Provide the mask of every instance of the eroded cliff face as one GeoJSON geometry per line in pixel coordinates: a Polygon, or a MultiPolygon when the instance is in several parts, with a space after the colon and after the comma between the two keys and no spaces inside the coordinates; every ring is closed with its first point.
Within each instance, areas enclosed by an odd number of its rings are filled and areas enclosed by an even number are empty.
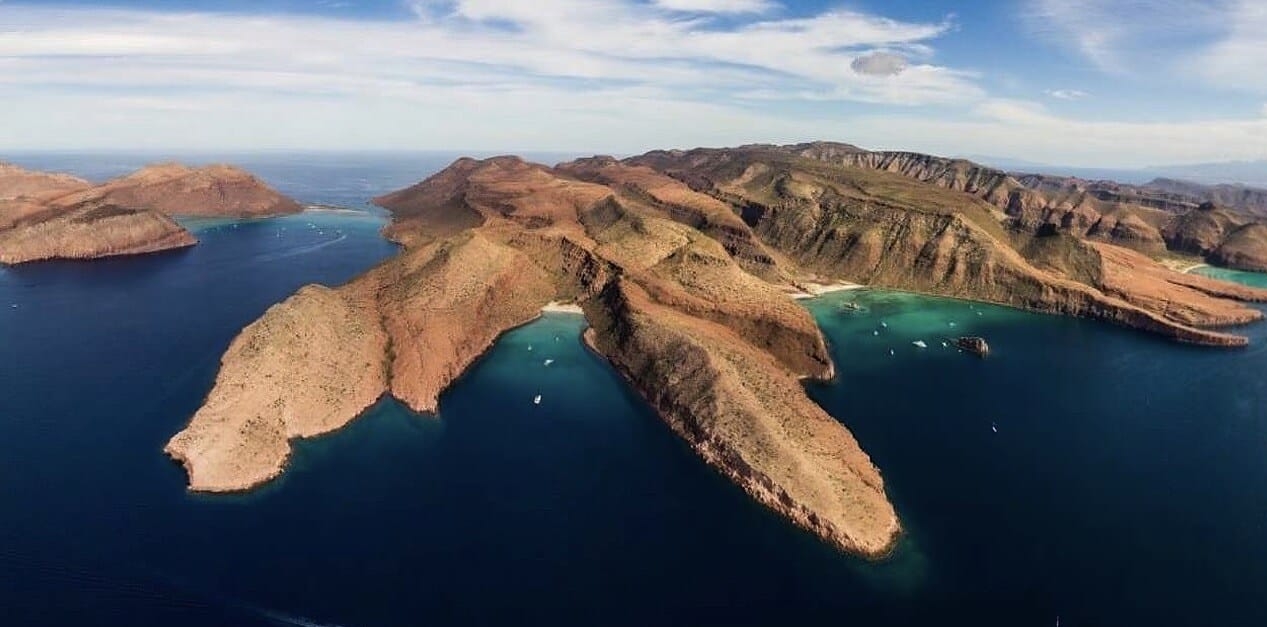
{"type": "Polygon", "coordinates": [[[1078,237],[1109,242],[1154,255],[1168,250],[1204,256],[1211,263],[1242,269],[1259,270],[1267,259],[1267,244],[1254,237],[1240,237],[1236,242],[1227,241],[1237,226],[1259,223],[1265,191],[1200,185],[1161,180],[1143,186],[1034,174],[1013,174],[960,159],[950,159],[912,152],[873,152],[846,145],[819,143],[773,148],[791,154],[836,164],[894,173],[926,183],[974,195],[1006,211],[1010,229],[1031,234],[1051,225],[1078,237]],[[1225,254],[1215,253],[1225,242],[1231,245],[1225,254]]]}
{"type": "Polygon", "coordinates": [[[297,212],[303,208],[242,170],[228,166],[193,168],[172,164],[148,167],[130,175],[96,186],[77,178],[64,175],[33,172],[0,164],[0,263],[12,264],[51,259],[86,259],[156,252],[196,245],[197,239],[170,217],[178,215],[195,216],[254,217],[297,212]]]}
{"type": "MultiPolygon", "coordinates": [[[[614,163],[582,164],[556,170],[510,158],[463,160],[419,185],[381,199],[400,216],[388,230],[407,250],[338,290],[304,289],[299,305],[330,307],[324,319],[376,330],[362,337],[320,332],[291,323],[298,305],[274,308],[233,342],[206,405],[167,448],[189,471],[193,490],[235,490],[271,479],[284,468],[292,439],[314,432],[282,427],[299,415],[279,410],[319,402],[328,391],[309,388],[347,366],[355,373],[377,372],[363,364],[381,364],[383,376],[353,402],[326,407],[316,421],[325,426],[344,424],[361,412],[375,386],[420,412],[442,411],[437,398],[505,330],[533,319],[550,300],[577,299],[594,327],[587,338],[704,458],[760,501],[834,545],[865,555],[879,555],[890,548],[900,529],[878,471],[845,428],[809,401],[800,379],[830,376],[832,368],[823,339],[808,312],[787,298],[791,283],[772,283],[746,268],[776,277],[789,271],[772,258],[752,264],[764,246],[743,222],[720,214],[725,206],[663,175],[614,163]],[[273,372],[263,364],[290,364],[282,385],[260,380],[257,372],[273,372]]],[[[365,373],[354,380],[377,381],[365,373]]]]}
{"type": "Polygon", "coordinates": [[[0,231],[0,263],[9,265],[52,259],[91,259],[113,256],[149,253],[191,246],[198,242],[193,235],[170,218],[152,211],[126,209],[113,205],[79,207],[68,211],[58,211],[48,216],[40,214],[41,220],[20,220],[15,226],[0,231]]]}
{"type": "MultiPolygon", "coordinates": [[[[840,549],[876,557],[890,549],[901,528],[878,471],[847,430],[808,399],[800,381],[833,374],[825,342],[809,313],[787,297],[802,281],[830,277],[1104,320],[1190,342],[1224,346],[1244,345],[1246,339],[1207,328],[1248,322],[1262,315],[1241,302],[1267,299],[1267,292],[1169,271],[1141,254],[1044,222],[1028,233],[1008,228],[1016,218],[980,190],[1010,190],[1015,182],[954,170],[938,176],[946,185],[923,183],[904,173],[827,162],[858,153],[852,146],[815,145],[811,157],[780,147],[658,152],[623,161],[600,156],[551,168],[510,157],[461,161],[417,185],[377,199],[395,215],[385,233],[405,247],[399,255],[335,291],[310,287],[245,330],[230,349],[206,405],[167,449],[189,469],[193,490],[237,490],[273,478],[284,468],[292,440],[345,424],[383,393],[421,412],[443,411],[439,396],[503,331],[532,319],[548,300],[576,300],[591,324],[585,338],[699,455],[758,501],[840,549]],[[317,308],[314,326],[294,322],[309,307],[317,308]],[[314,406],[311,429],[296,408],[314,406]]],[[[1140,225],[1124,214],[1109,227],[1112,237],[1144,239],[1140,225]]]]}
{"type": "Polygon", "coordinates": [[[783,368],[770,354],[748,343],[732,329],[661,305],[635,282],[621,278],[585,306],[592,327],[586,334],[587,341],[616,367],[706,462],[718,469],[758,501],[839,548],[864,555],[883,555],[900,530],[896,516],[886,499],[880,474],[847,430],[806,397],[794,373],[783,368]]]}
{"type": "MultiPolygon", "coordinates": [[[[821,159],[781,147],[750,147],[741,149],[693,151],[670,157],[662,153],[632,159],[633,164],[646,164],[676,176],[688,170],[693,181],[704,181],[716,196],[730,199],[753,216],[754,229],[769,246],[789,255],[804,268],[855,282],[997,303],[1031,310],[1089,317],[1143,329],[1183,341],[1220,346],[1245,345],[1244,337],[1208,329],[1261,319],[1262,313],[1237,301],[1260,300],[1265,291],[1192,290],[1187,279],[1140,254],[1115,246],[1093,244],[1054,224],[1036,225],[1033,234],[1009,230],[1016,216],[1000,214],[997,206],[979,199],[971,186],[960,189],[916,182],[909,172],[891,172],[886,168],[823,165],[821,159]]],[[[966,180],[948,175],[937,180],[966,180]]]]}

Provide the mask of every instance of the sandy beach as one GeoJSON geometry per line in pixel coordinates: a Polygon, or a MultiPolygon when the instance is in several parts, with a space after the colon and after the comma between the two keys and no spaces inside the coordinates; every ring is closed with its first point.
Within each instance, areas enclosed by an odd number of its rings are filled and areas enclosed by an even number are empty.
{"type": "Polygon", "coordinates": [[[578,305],[574,303],[569,303],[551,302],[540,309],[544,313],[563,313],[580,315],[584,315],[583,309],[578,305]]]}
{"type": "Polygon", "coordinates": [[[829,284],[817,283],[805,283],[801,284],[803,291],[790,293],[790,296],[794,299],[805,299],[814,298],[825,294],[842,291],[861,289],[866,287],[865,285],[843,282],[829,284]]]}

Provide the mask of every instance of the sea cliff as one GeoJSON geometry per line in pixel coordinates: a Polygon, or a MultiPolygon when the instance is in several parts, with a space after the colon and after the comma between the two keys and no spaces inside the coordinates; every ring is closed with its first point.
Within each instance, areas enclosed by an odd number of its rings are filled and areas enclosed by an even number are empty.
{"type": "Polygon", "coordinates": [[[384,234],[404,247],[401,253],[340,288],[308,287],[243,331],[230,348],[206,404],[166,448],[188,470],[191,490],[214,491],[249,489],[282,473],[293,441],[344,425],[384,394],[422,413],[444,413],[439,397],[503,331],[533,319],[550,301],[576,302],[590,323],[585,338],[701,458],[763,504],[837,548],[875,558],[890,550],[902,530],[879,471],[846,428],[807,398],[802,380],[832,377],[835,371],[821,333],[807,311],[788,297],[810,281],[834,279],[985,301],[1038,311],[1091,317],[1184,341],[1215,346],[1244,346],[1246,338],[1216,329],[1262,318],[1246,301],[1267,301],[1267,292],[1172,272],[1136,250],[1058,228],[1019,229],[1006,209],[961,185],[939,185],[865,165],[833,163],[800,147],[747,147],[721,150],[661,151],[625,160],[597,157],[549,167],[514,158],[464,159],[416,185],[375,199],[394,215],[384,234]]]}

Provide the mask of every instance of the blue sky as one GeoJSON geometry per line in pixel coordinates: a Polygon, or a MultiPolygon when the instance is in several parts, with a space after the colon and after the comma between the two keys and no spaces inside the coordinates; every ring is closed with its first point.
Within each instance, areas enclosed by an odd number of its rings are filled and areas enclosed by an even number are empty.
{"type": "Polygon", "coordinates": [[[411,149],[633,153],[655,148],[825,139],[954,155],[987,155],[1070,165],[1114,167],[1267,158],[1267,3],[1263,0],[983,0],[978,2],[849,0],[206,0],[44,2],[0,0],[0,151],[42,149],[272,150],[411,149]]]}

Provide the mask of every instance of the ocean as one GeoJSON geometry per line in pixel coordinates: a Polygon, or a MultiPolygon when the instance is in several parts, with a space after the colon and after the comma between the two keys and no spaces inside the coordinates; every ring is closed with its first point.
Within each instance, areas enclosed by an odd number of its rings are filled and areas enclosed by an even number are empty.
{"type": "MultiPolygon", "coordinates": [[[[302,202],[365,209],[361,214],[318,212],[264,221],[192,223],[202,244],[186,251],[94,262],[52,262],[0,270],[0,623],[7,625],[799,625],[1263,625],[1267,614],[1267,324],[1244,327],[1253,345],[1235,352],[1184,346],[1105,324],[881,290],[836,293],[806,302],[827,335],[840,374],[834,382],[810,384],[809,394],[850,429],[881,470],[906,531],[893,557],[876,564],[840,554],[764,510],[698,460],[580,339],[582,317],[555,313],[511,332],[442,398],[439,416],[416,416],[388,399],[341,432],[299,444],[293,465],[281,479],[245,496],[188,494],[182,469],[162,455],[162,445],[188,421],[213,383],[220,355],[240,328],[305,283],[340,284],[395,252],[378,234],[386,216],[364,205],[368,197],[416,182],[458,155],[433,154],[215,156],[242,164],[302,202]],[[941,344],[965,334],[984,335],[993,351],[985,360],[941,344]]],[[[44,154],[7,157],[19,163],[100,178],[124,172],[152,157],[44,154]]],[[[1225,275],[1251,284],[1264,276],[1239,272],[1225,275]]]]}

